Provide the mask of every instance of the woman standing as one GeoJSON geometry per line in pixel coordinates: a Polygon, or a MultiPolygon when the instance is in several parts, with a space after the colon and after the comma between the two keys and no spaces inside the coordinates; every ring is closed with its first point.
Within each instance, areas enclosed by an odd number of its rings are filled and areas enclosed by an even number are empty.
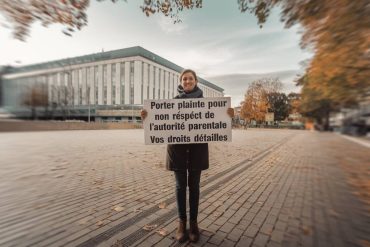
{"type": "MultiPolygon", "coordinates": [[[[179,223],[176,234],[176,239],[180,242],[184,242],[189,237],[189,240],[193,242],[197,242],[199,238],[199,230],[197,220],[199,203],[200,185],[201,171],[209,168],[209,160],[208,143],[201,143],[199,144],[170,144],[167,146],[166,165],[167,170],[174,171],[176,182],[176,194],[179,223]],[[189,188],[189,205],[190,207],[189,236],[186,236],[186,225],[187,221],[186,208],[186,191],[187,185],[189,188]]],[[[197,85],[198,82],[196,74],[193,70],[187,69],[180,74],[180,84],[177,88],[178,94],[174,99],[203,98],[203,92],[197,85]]],[[[232,108],[229,108],[227,112],[230,117],[234,117],[234,112],[232,108]]],[[[144,120],[147,115],[146,110],[142,110],[141,116],[144,120]]]]}

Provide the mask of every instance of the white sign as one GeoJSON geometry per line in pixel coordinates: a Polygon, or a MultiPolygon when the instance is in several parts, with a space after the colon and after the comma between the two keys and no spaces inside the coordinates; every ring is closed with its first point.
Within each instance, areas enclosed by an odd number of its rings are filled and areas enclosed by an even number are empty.
{"type": "Polygon", "coordinates": [[[230,97],[218,97],[216,98],[175,99],[169,100],[144,100],[144,108],[148,113],[143,123],[145,136],[145,144],[180,144],[199,143],[218,142],[231,141],[232,134],[231,131],[231,119],[226,110],[230,108],[231,102],[230,97]]]}

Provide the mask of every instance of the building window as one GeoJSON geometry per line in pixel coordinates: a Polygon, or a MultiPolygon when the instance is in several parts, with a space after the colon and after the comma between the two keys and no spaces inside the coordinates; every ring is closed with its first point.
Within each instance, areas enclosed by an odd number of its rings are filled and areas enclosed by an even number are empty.
{"type": "Polygon", "coordinates": [[[120,77],[121,93],[121,104],[125,104],[125,75],[125,63],[123,62],[121,63],[120,64],[120,77]]]}
{"type": "Polygon", "coordinates": [[[99,75],[98,66],[95,66],[94,69],[94,77],[95,93],[95,104],[98,105],[98,100],[99,82],[98,84],[99,80],[99,75]]]}
{"type": "Polygon", "coordinates": [[[162,71],[163,70],[159,69],[159,72],[158,81],[159,79],[158,84],[158,99],[161,99],[161,92],[160,94],[162,84],[161,77],[162,71]]]}
{"type": "Polygon", "coordinates": [[[177,91],[175,80],[175,76],[176,75],[172,74],[172,86],[173,84],[172,97],[176,96],[175,95],[176,90],[177,91]]]}
{"type": "Polygon", "coordinates": [[[82,76],[82,69],[79,69],[77,73],[78,73],[79,83],[79,105],[82,105],[83,94],[82,93],[82,87],[83,83],[82,76]]]}
{"type": "Polygon", "coordinates": [[[167,98],[170,99],[170,93],[171,87],[171,83],[170,78],[171,80],[170,73],[169,71],[167,74],[168,91],[167,98]]]}
{"type": "Polygon", "coordinates": [[[150,77],[149,79],[150,71],[150,64],[148,64],[147,69],[147,99],[149,99],[149,89],[150,77]]]}
{"type": "Polygon", "coordinates": [[[144,82],[144,62],[142,62],[142,68],[141,73],[142,71],[141,76],[141,104],[143,104],[143,98],[144,94],[143,96],[144,92],[143,94],[144,82]]]}
{"type": "MultiPolygon", "coordinates": [[[[60,92],[61,94],[60,90],[61,92],[58,82],[58,74],[56,74],[58,73],[54,74],[53,78],[54,82],[53,83],[55,87],[54,86],[56,93],[56,98],[55,100],[58,105],[60,105],[61,101],[61,97],[60,92]]],[[[33,79],[33,83],[34,87],[36,85],[35,80],[33,77],[32,81],[33,79]]]]}
{"type": "Polygon", "coordinates": [[[90,104],[90,98],[91,82],[90,71],[90,67],[89,67],[85,69],[86,71],[86,77],[85,75],[86,81],[86,103],[89,104],[90,104]]]}
{"type": "Polygon", "coordinates": [[[79,105],[79,82],[80,84],[79,79],[79,70],[75,70],[74,72],[75,84],[74,83],[75,92],[74,99],[75,105],[79,105]]]}
{"type": "Polygon", "coordinates": [[[111,93],[112,103],[114,106],[116,103],[116,96],[115,98],[116,94],[116,64],[112,64],[111,67],[111,75],[112,89],[111,93]]]}
{"type": "Polygon", "coordinates": [[[107,65],[103,65],[103,104],[106,105],[107,103],[107,65]]]}
{"type": "Polygon", "coordinates": [[[155,99],[155,89],[156,81],[155,72],[155,68],[153,65],[153,78],[152,76],[153,80],[152,79],[153,83],[153,93],[152,91],[153,95],[153,99],[155,99]]]}
{"type": "Polygon", "coordinates": [[[134,61],[131,61],[130,64],[130,104],[134,104],[134,61]]]}
{"type": "Polygon", "coordinates": [[[163,87],[161,88],[162,92],[162,99],[165,99],[166,97],[165,93],[166,87],[166,72],[167,71],[163,70],[162,85],[163,87]]]}

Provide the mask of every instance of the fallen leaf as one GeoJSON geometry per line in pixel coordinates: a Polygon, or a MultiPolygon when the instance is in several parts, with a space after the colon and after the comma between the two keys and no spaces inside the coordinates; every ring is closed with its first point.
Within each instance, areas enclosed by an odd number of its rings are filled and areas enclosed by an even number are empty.
{"type": "Polygon", "coordinates": [[[222,213],[224,212],[216,212],[215,214],[214,212],[214,217],[218,218],[219,217],[224,214],[222,213]]]}
{"type": "Polygon", "coordinates": [[[164,236],[168,235],[168,231],[164,228],[160,229],[155,231],[155,232],[162,236],[164,236]]]}
{"type": "Polygon", "coordinates": [[[145,225],[144,225],[143,229],[147,231],[151,231],[157,227],[158,225],[157,224],[151,225],[147,224],[145,225]]]}
{"type": "Polygon", "coordinates": [[[124,210],[125,209],[121,206],[117,206],[113,208],[115,209],[114,210],[118,212],[120,212],[124,210]]]}
{"type": "Polygon", "coordinates": [[[93,184],[99,185],[103,184],[103,180],[94,180],[93,184]]]}
{"type": "Polygon", "coordinates": [[[133,212],[135,213],[139,213],[143,211],[140,209],[134,209],[133,212]]]}
{"type": "Polygon", "coordinates": [[[79,221],[78,222],[79,225],[83,225],[87,224],[88,220],[86,219],[82,219],[79,221]]]}
{"type": "Polygon", "coordinates": [[[165,209],[167,206],[166,202],[163,202],[161,203],[157,206],[161,209],[165,209]]]}
{"type": "Polygon", "coordinates": [[[304,234],[305,235],[310,235],[311,233],[311,231],[309,227],[303,226],[302,227],[302,231],[304,234]]]}
{"type": "Polygon", "coordinates": [[[95,224],[98,226],[101,226],[105,223],[103,221],[99,221],[95,224]]]}
{"type": "Polygon", "coordinates": [[[215,235],[216,233],[216,232],[207,228],[203,228],[199,227],[199,230],[208,232],[215,235]]]}
{"type": "Polygon", "coordinates": [[[335,211],[332,209],[331,210],[330,208],[329,213],[330,216],[338,218],[339,216],[339,214],[335,211]]]}
{"type": "Polygon", "coordinates": [[[60,178],[65,176],[63,175],[58,175],[54,176],[54,178],[60,178]]]}

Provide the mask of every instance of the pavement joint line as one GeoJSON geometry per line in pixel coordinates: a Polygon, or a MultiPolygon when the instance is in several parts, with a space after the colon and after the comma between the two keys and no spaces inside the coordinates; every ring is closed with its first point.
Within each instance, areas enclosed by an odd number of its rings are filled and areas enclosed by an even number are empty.
{"type": "MultiPolygon", "coordinates": [[[[160,210],[156,205],[150,208],[143,212],[119,224],[104,232],[99,234],[93,238],[90,239],[76,246],[79,247],[88,247],[92,246],[97,245],[108,239],[112,237],[119,232],[125,230],[133,224],[150,215],[160,210]]],[[[253,157],[251,162],[251,158],[246,159],[231,167],[211,177],[206,180],[208,183],[213,181],[219,178],[233,170],[237,169],[245,164],[250,162],[252,164],[257,162],[264,157],[264,155],[268,154],[273,148],[278,147],[287,142],[287,140],[291,139],[294,135],[293,134],[284,138],[276,144],[272,145],[266,149],[258,153],[253,157]]],[[[176,198],[174,196],[164,201],[168,205],[175,202],[176,198]]],[[[224,183],[223,180],[228,181],[224,179],[219,182],[220,184],[224,183]]],[[[131,234],[134,239],[135,237],[135,232],[131,234]]],[[[218,183],[214,185],[212,186],[219,187],[218,183]]],[[[160,217],[165,217],[164,215],[160,217]]]]}
{"type": "MultiPolygon", "coordinates": [[[[240,174],[240,170],[244,172],[249,168],[256,164],[269,154],[274,151],[276,151],[276,149],[272,151],[273,147],[281,147],[281,144],[286,142],[289,137],[290,140],[291,136],[287,137],[281,142],[270,147],[259,154],[256,158],[249,162],[249,158],[243,163],[242,162],[237,165],[236,166],[242,166],[242,168],[231,174],[225,177],[221,180],[215,184],[211,186],[204,191],[203,191],[201,195],[202,197],[208,194],[213,191],[221,185],[224,184],[234,177],[240,174]],[[247,164],[248,165],[243,166],[243,164],[247,164]]],[[[140,229],[135,232],[127,236],[119,241],[119,246],[130,246],[146,235],[151,233],[143,229],[140,229]]],[[[158,226],[162,224],[173,217],[177,215],[177,209],[175,208],[169,212],[157,219],[156,219],[149,223],[149,225],[158,225],[158,226]]],[[[87,246],[86,244],[82,246],[87,246]]],[[[82,247],[81,245],[77,247],[82,247]]],[[[235,169],[235,165],[234,168],[235,169]]]]}

